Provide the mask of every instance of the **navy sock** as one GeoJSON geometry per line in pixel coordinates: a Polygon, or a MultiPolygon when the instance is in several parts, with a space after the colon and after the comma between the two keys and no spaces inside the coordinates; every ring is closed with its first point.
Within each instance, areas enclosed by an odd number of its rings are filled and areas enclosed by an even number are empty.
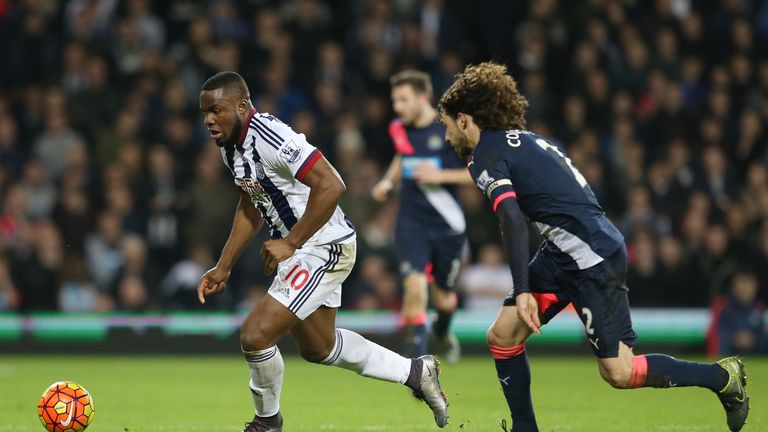
{"type": "Polygon", "coordinates": [[[446,312],[438,310],[437,313],[437,317],[432,326],[432,331],[435,336],[439,339],[443,339],[447,335],[454,312],[455,311],[446,312]]]}
{"type": "Polygon", "coordinates": [[[425,323],[419,324],[407,325],[404,330],[405,352],[411,357],[416,358],[427,354],[428,336],[428,329],[425,323]]]}
{"type": "MultiPolygon", "coordinates": [[[[538,432],[530,391],[531,378],[530,369],[526,352],[522,352],[509,358],[496,358],[495,363],[498,378],[510,410],[513,422],[511,432],[538,432]]],[[[491,347],[492,352],[497,347],[491,347]]],[[[495,352],[493,357],[498,357],[495,352]]]]}
{"type": "Polygon", "coordinates": [[[693,362],[681,360],[662,354],[649,354],[644,356],[647,362],[647,374],[645,386],[658,388],[694,386],[709,388],[717,393],[728,384],[729,374],[720,365],[693,362]]]}

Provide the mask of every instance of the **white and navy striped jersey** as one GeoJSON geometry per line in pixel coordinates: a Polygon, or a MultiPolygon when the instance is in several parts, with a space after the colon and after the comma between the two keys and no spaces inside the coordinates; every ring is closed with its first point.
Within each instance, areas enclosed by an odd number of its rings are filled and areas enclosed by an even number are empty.
{"type": "MultiPolygon", "coordinates": [[[[275,239],[284,238],[305,212],[310,190],[302,181],[311,168],[322,156],[321,152],[308,143],[304,135],[294,132],[290,127],[273,116],[252,110],[237,142],[221,148],[223,159],[233,176],[235,185],[250,197],[252,202],[261,212],[270,231],[271,238],[275,239]]],[[[305,245],[321,245],[333,243],[344,243],[353,239],[355,235],[354,226],[346,217],[341,209],[337,206],[329,221],[307,241],[305,245]]]]}

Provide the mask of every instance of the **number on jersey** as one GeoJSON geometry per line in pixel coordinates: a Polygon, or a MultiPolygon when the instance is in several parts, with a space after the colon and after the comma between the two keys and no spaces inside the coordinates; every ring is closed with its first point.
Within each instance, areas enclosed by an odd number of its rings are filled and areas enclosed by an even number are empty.
{"type": "Polygon", "coordinates": [[[573,163],[560,149],[553,145],[542,139],[536,139],[535,142],[544,150],[554,155],[561,166],[572,174],[574,178],[581,187],[584,188],[588,186],[587,181],[573,163]]]}

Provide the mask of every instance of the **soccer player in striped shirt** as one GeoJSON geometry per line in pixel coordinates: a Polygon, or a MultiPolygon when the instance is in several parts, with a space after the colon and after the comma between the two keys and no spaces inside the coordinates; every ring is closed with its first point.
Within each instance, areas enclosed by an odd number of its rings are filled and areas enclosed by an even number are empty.
{"type": "Polygon", "coordinates": [[[524,343],[532,333],[540,333],[540,327],[571,303],[579,314],[603,379],[616,388],[629,389],[643,387],[661,388],[695,386],[709,389],[716,393],[725,409],[729,428],[738,432],[746,421],[749,407],[744,366],[739,358],[731,357],[712,364],[689,362],[661,354],[634,355],[636,337],[631,321],[626,282],[627,253],[622,235],[606,216],[585,178],[565,154],[543,137],[526,130],[524,117],[528,102],[518,91],[515,80],[506,73],[506,67],[491,62],[467,67],[440,99],[441,118],[446,127],[446,139],[459,155],[472,155],[468,168],[478,187],[488,198],[498,218],[514,284],[487,336],[503,391],[511,412],[514,432],[538,431],[530,394],[531,376],[524,343]],[[532,223],[546,239],[529,263],[528,222],[532,223]]]}
{"type": "Polygon", "coordinates": [[[205,125],[218,146],[241,194],[230,235],[216,266],[204,274],[197,289],[200,302],[205,304],[205,297],[221,292],[226,286],[230,271],[244,249],[259,230],[266,225],[271,237],[260,249],[267,274],[277,273],[267,294],[248,315],[242,325],[240,343],[250,371],[249,387],[253,397],[255,416],[245,427],[244,432],[282,431],[283,421],[279,407],[284,365],[277,343],[283,335],[290,332],[298,344],[301,355],[308,361],[345,368],[361,375],[406,385],[432,409],[437,425],[444,428],[448,417],[447,404],[439,384],[437,364],[433,356],[408,359],[365,339],[357,333],[335,327],[336,312],[341,300],[341,285],[351,272],[356,256],[356,231],[337,204],[346,187],[339,175],[320,152],[287,125],[269,114],[257,112],[251,102],[247,84],[236,72],[221,72],[206,80],[200,94],[200,107],[205,125]]]}

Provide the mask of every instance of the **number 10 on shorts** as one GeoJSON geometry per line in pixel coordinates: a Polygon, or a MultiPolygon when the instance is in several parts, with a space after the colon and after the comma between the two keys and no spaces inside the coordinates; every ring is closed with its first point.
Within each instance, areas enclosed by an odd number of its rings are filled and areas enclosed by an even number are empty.
{"type": "Polygon", "coordinates": [[[303,288],[309,278],[309,274],[308,270],[304,269],[299,269],[300,264],[296,264],[287,274],[283,280],[288,281],[291,279],[289,283],[292,288],[297,291],[303,288]]]}

